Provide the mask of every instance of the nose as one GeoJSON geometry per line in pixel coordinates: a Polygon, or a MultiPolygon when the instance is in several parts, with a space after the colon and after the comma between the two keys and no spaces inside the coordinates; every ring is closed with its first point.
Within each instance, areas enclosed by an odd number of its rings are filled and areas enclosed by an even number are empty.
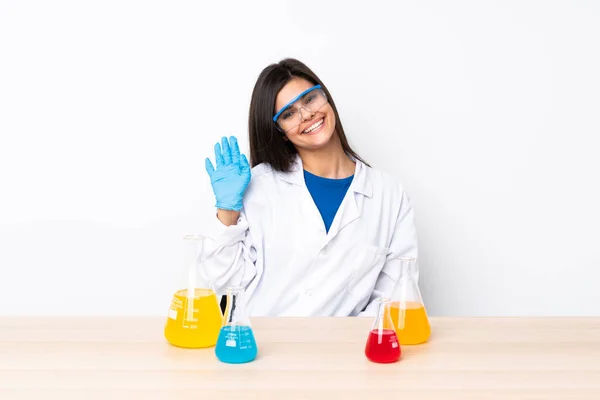
{"type": "Polygon", "coordinates": [[[301,107],[300,109],[300,113],[302,121],[306,121],[310,120],[314,116],[314,112],[311,110],[307,108],[301,107]]]}

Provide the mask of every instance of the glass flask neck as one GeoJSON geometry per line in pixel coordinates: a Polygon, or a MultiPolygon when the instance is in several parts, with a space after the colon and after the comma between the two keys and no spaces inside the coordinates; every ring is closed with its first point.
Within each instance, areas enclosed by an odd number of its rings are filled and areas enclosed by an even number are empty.
{"type": "Polygon", "coordinates": [[[246,315],[244,294],[246,290],[242,287],[229,287],[227,290],[227,304],[224,317],[224,325],[250,325],[249,320],[246,315]]]}
{"type": "Polygon", "coordinates": [[[378,303],[377,310],[376,318],[373,324],[372,329],[377,330],[395,329],[391,318],[390,311],[390,300],[387,298],[381,298],[376,302],[378,303]]]}
{"type": "Polygon", "coordinates": [[[400,273],[400,279],[414,279],[416,272],[417,259],[412,257],[403,257],[399,259],[401,264],[400,273]]]}
{"type": "Polygon", "coordinates": [[[183,238],[183,243],[184,261],[186,267],[195,266],[199,264],[203,264],[205,260],[205,256],[204,245],[205,238],[200,235],[185,235],[183,238]]]}
{"type": "Polygon", "coordinates": [[[214,291],[212,283],[206,273],[205,268],[205,252],[204,245],[205,237],[200,235],[187,235],[183,237],[183,263],[182,267],[184,272],[182,277],[190,295],[197,289],[206,289],[214,291]]]}
{"type": "Polygon", "coordinates": [[[399,258],[400,264],[400,276],[393,291],[391,301],[392,313],[394,313],[396,308],[404,309],[407,308],[411,308],[422,304],[423,302],[418,285],[417,259],[410,257],[399,258]]]}

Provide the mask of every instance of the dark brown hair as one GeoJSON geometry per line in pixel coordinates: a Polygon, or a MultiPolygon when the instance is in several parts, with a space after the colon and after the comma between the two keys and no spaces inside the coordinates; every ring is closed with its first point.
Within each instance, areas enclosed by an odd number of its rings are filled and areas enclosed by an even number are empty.
{"type": "Polygon", "coordinates": [[[275,112],[276,97],[281,88],[294,78],[302,78],[316,85],[321,85],[333,110],[336,120],[335,132],[338,134],[343,150],[349,155],[368,165],[365,161],[361,159],[349,145],[333,99],[326,87],[318,77],[304,64],[296,59],[286,58],[278,63],[272,64],[266,67],[259,76],[253,90],[249,113],[249,128],[250,162],[251,168],[263,162],[269,164],[274,170],[288,172],[297,152],[293,144],[289,141],[284,140],[282,134],[277,128],[272,118],[275,112]]]}

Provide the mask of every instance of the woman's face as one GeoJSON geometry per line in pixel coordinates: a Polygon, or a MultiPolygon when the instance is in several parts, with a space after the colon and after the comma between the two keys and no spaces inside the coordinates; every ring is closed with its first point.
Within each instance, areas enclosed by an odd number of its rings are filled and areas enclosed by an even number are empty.
{"type": "MultiPolygon", "coordinates": [[[[331,140],[335,130],[335,115],[328,101],[317,112],[311,112],[305,108],[302,108],[294,114],[294,118],[297,118],[299,125],[285,132],[285,136],[298,148],[307,149],[316,149],[325,145],[331,140]]],[[[300,78],[294,78],[285,85],[277,94],[275,106],[277,112],[302,92],[314,86],[311,82],[300,78]]]]}

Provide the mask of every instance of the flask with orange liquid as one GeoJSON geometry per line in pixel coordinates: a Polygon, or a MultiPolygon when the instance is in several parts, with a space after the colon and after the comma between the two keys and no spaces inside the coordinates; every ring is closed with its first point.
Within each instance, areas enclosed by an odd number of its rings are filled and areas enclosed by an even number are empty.
{"type": "Polygon", "coordinates": [[[164,329],[164,335],[168,342],[177,347],[190,348],[203,348],[215,346],[223,320],[222,314],[213,285],[206,275],[204,268],[204,237],[197,235],[186,235],[184,239],[183,275],[172,299],[164,329]]]}
{"type": "Polygon", "coordinates": [[[390,306],[390,314],[395,327],[398,339],[402,345],[407,345],[420,344],[425,342],[429,339],[431,332],[430,324],[417,282],[418,273],[417,268],[417,258],[402,257],[397,259],[400,263],[401,273],[400,278],[394,289],[389,306],[390,306]]]}

